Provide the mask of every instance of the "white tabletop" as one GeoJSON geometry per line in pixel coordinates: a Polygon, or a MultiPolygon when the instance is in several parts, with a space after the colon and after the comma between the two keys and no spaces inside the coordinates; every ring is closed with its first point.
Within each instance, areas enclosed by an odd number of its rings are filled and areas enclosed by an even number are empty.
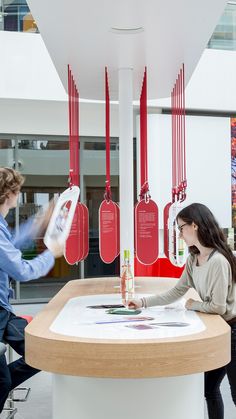
{"type": "Polygon", "coordinates": [[[190,335],[202,332],[206,327],[196,313],[185,309],[184,304],[185,300],[181,299],[177,303],[167,306],[152,307],[147,309],[143,309],[141,314],[134,316],[116,315],[108,314],[105,309],[96,309],[88,308],[89,305],[108,304],[117,304],[121,303],[119,294],[107,294],[105,295],[92,295],[73,298],[68,301],[50,326],[50,330],[55,333],[68,336],[74,336],[83,338],[120,340],[121,339],[150,339],[169,338],[190,335]],[[142,317],[151,317],[151,319],[143,321],[142,317]],[[158,323],[166,323],[169,325],[161,325],[158,323]],[[171,322],[178,323],[174,325],[170,325],[171,322]]]}

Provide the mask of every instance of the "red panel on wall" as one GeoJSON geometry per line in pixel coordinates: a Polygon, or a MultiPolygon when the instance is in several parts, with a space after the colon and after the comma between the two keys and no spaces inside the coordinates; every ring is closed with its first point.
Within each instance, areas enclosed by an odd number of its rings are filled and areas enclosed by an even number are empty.
{"type": "Polygon", "coordinates": [[[181,267],[183,268],[173,266],[170,261],[166,258],[159,258],[154,264],[150,265],[144,265],[139,262],[137,258],[135,258],[134,262],[134,266],[135,276],[139,276],[168,277],[179,278],[181,275],[185,267],[181,267]]]}

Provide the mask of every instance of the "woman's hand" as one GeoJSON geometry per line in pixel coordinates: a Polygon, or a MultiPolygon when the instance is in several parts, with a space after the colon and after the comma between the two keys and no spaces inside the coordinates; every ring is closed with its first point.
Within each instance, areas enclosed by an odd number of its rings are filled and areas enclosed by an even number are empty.
{"type": "Polygon", "coordinates": [[[185,304],[185,308],[191,310],[192,308],[192,303],[196,300],[190,299],[188,299],[185,304]]]}
{"type": "Polygon", "coordinates": [[[136,299],[128,301],[128,308],[131,309],[137,309],[142,308],[142,300],[140,299],[134,300],[136,299]]]}

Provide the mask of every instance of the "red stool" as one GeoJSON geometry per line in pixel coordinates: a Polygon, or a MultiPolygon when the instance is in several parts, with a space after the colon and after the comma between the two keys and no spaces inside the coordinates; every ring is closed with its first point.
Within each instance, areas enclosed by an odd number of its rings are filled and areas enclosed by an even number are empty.
{"type": "MultiPolygon", "coordinates": [[[[22,387],[17,387],[10,392],[7,400],[6,405],[3,410],[8,413],[6,419],[10,419],[14,418],[17,411],[17,408],[14,407],[14,403],[17,402],[23,402],[27,401],[29,394],[31,390],[30,388],[22,387]],[[24,396],[22,397],[17,397],[14,393],[19,391],[20,392],[25,392],[24,396]]],[[[8,361],[9,363],[13,361],[13,350],[8,344],[8,361]]],[[[29,315],[23,315],[19,316],[21,317],[27,321],[27,323],[30,323],[33,319],[33,317],[29,315]]]]}
{"type": "Polygon", "coordinates": [[[29,315],[21,315],[20,317],[26,320],[28,324],[33,320],[33,317],[29,315]]]}

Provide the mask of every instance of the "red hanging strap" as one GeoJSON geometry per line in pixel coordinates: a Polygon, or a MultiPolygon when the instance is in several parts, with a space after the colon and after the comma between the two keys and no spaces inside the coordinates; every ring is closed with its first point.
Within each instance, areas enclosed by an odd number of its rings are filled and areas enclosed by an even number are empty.
{"type": "Polygon", "coordinates": [[[147,152],[147,72],[146,67],[144,73],[142,89],[140,97],[140,178],[141,182],[140,199],[143,199],[148,196],[149,197],[148,171],[147,152]]]}
{"type": "MultiPolygon", "coordinates": [[[[72,138],[71,140],[72,134],[72,102],[71,98],[72,94],[71,93],[71,73],[69,65],[68,66],[68,96],[69,114],[69,144],[71,144],[72,138]]],[[[69,174],[68,184],[69,182],[69,187],[73,186],[72,185],[71,172],[69,174]]]]}
{"type": "Polygon", "coordinates": [[[180,198],[182,201],[182,195],[183,189],[182,185],[183,175],[183,131],[182,129],[183,125],[183,121],[182,117],[183,113],[182,92],[182,69],[181,67],[179,79],[180,87],[180,128],[181,126],[180,133],[180,160],[181,164],[180,169],[180,198]]]}
{"type": "Polygon", "coordinates": [[[72,73],[70,68],[68,64],[68,84],[69,106],[69,137],[70,159],[69,186],[75,185],[79,187],[79,114],[78,116],[79,108],[78,104],[79,100],[79,96],[72,73]]]}
{"type": "Polygon", "coordinates": [[[180,139],[179,132],[179,80],[177,77],[176,86],[176,93],[177,93],[176,97],[177,107],[176,105],[177,119],[177,137],[176,152],[176,156],[177,164],[176,173],[177,183],[176,181],[177,189],[177,195],[179,195],[179,178],[180,180],[179,173],[180,168],[179,153],[179,143],[180,139]]]}
{"type": "Polygon", "coordinates": [[[79,164],[80,160],[80,148],[79,129],[79,92],[76,87],[76,152],[76,162],[77,172],[76,170],[78,186],[80,185],[80,168],[79,164]]]}
{"type": "Polygon", "coordinates": [[[172,186],[172,202],[174,202],[178,193],[178,187],[177,178],[178,172],[177,151],[177,140],[178,136],[177,123],[177,88],[176,83],[173,89],[173,107],[172,111],[173,115],[173,128],[172,133],[173,131],[172,142],[172,169],[173,167],[172,177],[173,181],[172,186]]]}
{"type": "Polygon", "coordinates": [[[186,189],[187,185],[186,174],[186,159],[185,136],[185,89],[184,68],[184,64],[179,73],[171,96],[172,116],[172,202],[178,201],[182,201],[186,199],[186,189]]]}
{"type": "Polygon", "coordinates": [[[148,175],[147,137],[147,71],[145,67],[142,89],[140,97],[140,177],[141,183],[140,200],[135,207],[135,248],[137,260],[143,264],[152,265],[158,258],[159,250],[158,227],[158,208],[156,203],[152,200],[149,192],[148,175]],[[152,221],[150,224],[150,218],[152,221]]]}
{"type": "Polygon", "coordinates": [[[183,200],[187,199],[186,198],[187,179],[186,174],[186,141],[185,122],[185,115],[186,117],[185,108],[185,70],[184,65],[183,63],[182,70],[182,94],[183,112],[183,116],[182,114],[183,122],[183,175],[182,182],[183,196],[183,200]]]}
{"type": "Polygon", "coordinates": [[[105,69],[105,93],[106,113],[106,184],[104,197],[106,201],[110,201],[112,197],[111,193],[110,176],[110,105],[109,88],[108,77],[107,66],[105,69]]]}
{"type": "Polygon", "coordinates": [[[179,79],[179,105],[180,109],[179,113],[180,121],[180,194],[182,190],[183,169],[183,163],[182,144],[183,140],[182,133],[182,69],[180,70],[179,79]]]}

